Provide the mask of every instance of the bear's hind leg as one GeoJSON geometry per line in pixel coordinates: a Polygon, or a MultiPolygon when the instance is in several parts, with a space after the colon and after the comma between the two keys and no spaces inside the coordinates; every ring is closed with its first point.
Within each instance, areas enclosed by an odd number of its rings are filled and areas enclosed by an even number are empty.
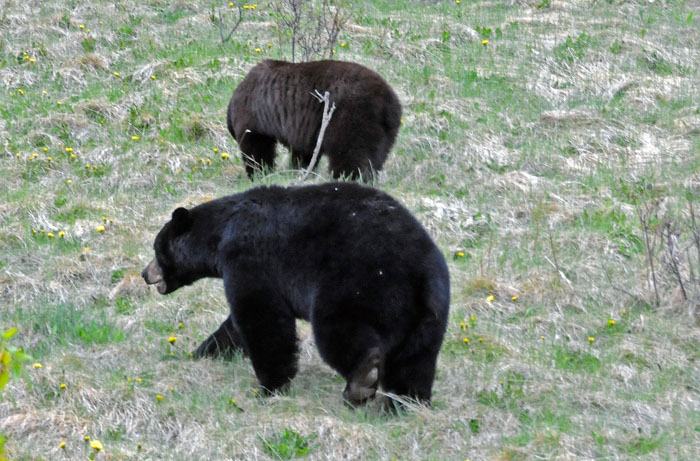
{"type": "Polygon", "coordinates": [[[438,350],[427,349],[408,355],[402,355],[401,352],[393,356],[386,356],[385,367],[381,380],[382,387],[385,391],[412,398],[424,404],[430,404],[432,389],[435,373],[438,350]]]}
{"type": "Polygon", "coordinates": [[[334,179],[347,178],[357,181],[361,179],[364,182],[368,183],[372,181],[374,177],[374,167],[368,159],[356,154],[346,152],[333,156],[329,155],[329,169],[334,179]]]}
{"type": "Polygon", "coordinates": [[[354,406],[362,404],[368,400],[375,397],[379,382],[379,373],[381,365],[381,356],[378,348],[372,348],[368,353],[364,360],[357,366],[347,384],[343,394],[343,398],[349,405],[354,406]]]}
{"type": "Polygon", "coordinates": [[[343,396],[348,404],[355,406],[374,398],[381,378],[383,357],[381,352],[379,336],[373,328],[363,323],[349,322],[343,319],[333,318],[328,318],[321,320],[317,318],[313,323],[314,335],[320,355],[332,367],[341,374],[347,383],[343,396]]]}

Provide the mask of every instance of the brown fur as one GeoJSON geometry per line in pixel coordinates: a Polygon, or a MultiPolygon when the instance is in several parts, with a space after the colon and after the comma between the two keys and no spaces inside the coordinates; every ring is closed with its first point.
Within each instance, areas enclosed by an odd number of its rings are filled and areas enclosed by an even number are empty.
{"type": "Polygon", "coordinates": [[[397,96],[387,82],[377,73],[356,63],[329,60],[294,64],[282,61],[266,60],[253,67],[234,92],[228,107],[227,118],[228,129],[242,150],[247,172],[251,177],[256,169],[273,167],[276,141],[290,148],[295,167],[306,167],[310,162],[321,125],[323,105],[310,94],[316,89],[322,94],[327,90],[336,109],[326,130],[321,148],[321,155],[328,155],[330,172],[335,177],[346,176],[354,178],[372,179],[372,170],[380,170],[395,140],[401,120],[401,106],[397,96]]]}

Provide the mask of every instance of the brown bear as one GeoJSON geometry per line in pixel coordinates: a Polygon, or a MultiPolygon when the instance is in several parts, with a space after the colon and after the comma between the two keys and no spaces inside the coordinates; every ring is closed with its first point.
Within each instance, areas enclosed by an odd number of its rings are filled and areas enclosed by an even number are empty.
{"type": "Polygon", "coordinates": [[[294,167],[308,167],[320,130],[324,106],[311,94],[317,90],[322,94],[327,91],[336,108],[324,134],[320,154],[328,156],[330,172],[335,179],[343,176],[355,179],[371,180],[374,170],[380,170],[395,140],[401,121],[401,105],[397,96],[387,82],[377,73],[357,63],[327,60],[299,63],[271,60],[265,60],[252,68],[235,90],[227,109],[227,128],[242,150],[247,173],[251,178],[256,170],[274,167],[275,143],[280,142],[290,149],[294,167]]]}

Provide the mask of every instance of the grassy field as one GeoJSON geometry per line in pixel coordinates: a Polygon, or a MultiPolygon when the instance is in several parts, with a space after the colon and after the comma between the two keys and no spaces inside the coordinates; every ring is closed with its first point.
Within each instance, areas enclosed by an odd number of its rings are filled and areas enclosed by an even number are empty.
{"type": "MultiPolygon", "coordinates": [[[[333,459],[509,460],[514,459],[700,459],[700,224],[700,51],[700,4],[696,1],[551,0],[351,2],[352,19],[340,36],[336,57],[377,69],[395,88],[404,106],[404,125],[377,184],[413,211],[448,257],[452,284],[451,318],[439,362],[432,408],[413,406],[401,416],[385,417],[372,408],[351,411],[340,401],[344,383],[317,355],[308,325],[299,323],[302,346],[300,371],[289,392],[260,401],[254,393],[257,383],[248,359],[189,361],[188,353],[219,325],[228,310],[220,281],[206,280],[164,297],[144,285],[138,274],[153,255],[152,240],[173,209],[249,188],[238,150],[225,127],[225,107],[237,83],[261,58],[289,57],[288,43],[279,41],[266,3],[244,10],[244,22],[224,46],[212,12],[221,9],[228,25],[235,20],[225,1],[17,1],[2,1],[0,20],[0,329],[20,328],[13,340],[42,367],[27,366],[28,382],[11,381],[0,400],[0,428],[10,460],[84,460],[91,452],[86,435],[104,443],[96,459],[333,459]]],[[[290,184],[299,177],[283,151],[276,170],[255,183],[290,184]]],[[[326,180],[324,164],[312,182],[326,180]]]]}

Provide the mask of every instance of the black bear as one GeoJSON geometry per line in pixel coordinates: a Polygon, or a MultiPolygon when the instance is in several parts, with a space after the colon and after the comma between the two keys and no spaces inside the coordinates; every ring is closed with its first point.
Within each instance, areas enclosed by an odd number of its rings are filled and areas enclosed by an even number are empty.
{"type": "Polygon", "coordinates": [[[148,284],[155,284],[160,294],[168,294],[203,277],[222,277],[231,315],[193,354],[197,357],[225,355],[240,349],[249,357],[263,390],[270,392],[285,387],[297,372],[298,343],[295,318],[310,321],[320,356],[348,382],[343,397],[352,405],[374,397],[379,384],[386,391],[430,402],[437,357],[445,332],[449,306],[449,276],[445,259],[422,226],[403,206],[382,191],[350,182],[298,187],[260,187],[195,206],[191,209],[177,208],[154,240],[155,257],[141,273],[148,284]]]}
{"type": "Polygon", "coordinates": [[[266,60],[254,66],[237,87],[229,103],[227,114],[227,128],[242,150],[247,173],[251,178],[256,169],[273,167],[276,141],[290,148],[294,167],[308,167],[320,129],[324,105],[311,95],[316,89],[322,94],[327,91],[336,108],[325,131],[320,153],[328,157],[330,170],[335,179],[344,176],[356,179],[371,180],[374,170],[380,170],[395,140],[401,120],[401,105],[395,93],[386,81],[376,72],[356,63],[328,60],[300,63],[266,60]]]}

